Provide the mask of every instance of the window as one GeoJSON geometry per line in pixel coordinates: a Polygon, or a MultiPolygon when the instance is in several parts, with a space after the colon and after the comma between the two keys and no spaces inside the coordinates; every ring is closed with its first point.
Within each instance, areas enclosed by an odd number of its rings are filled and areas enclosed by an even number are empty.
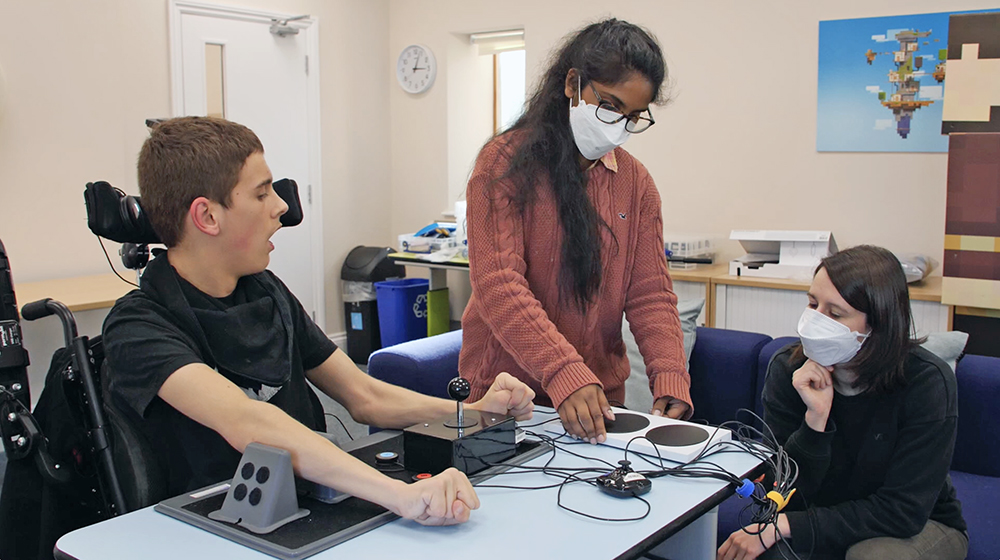
{"type": "Polygon", "coordinates": [[[224,45],[207,43],[205,47],[206,95],[206,116],[225,118],[225,112],[224,45]]]}
{"type": "Polygon", "coordinates": [[[481,147],[498,131],[506,128],[520,116],[525,98],[525,54],[522,30],[468,34],[452,34],[445,57],[447,68],[447,156],[448,198],[443,215],[451,217],[454,201],[461,200],[481,147]]]}
{"type": "Polygon", "coordinates": [[[525,83],[525,53],[523,49],[505,51],[494,55],[494,131],[498,132],[507,128],[514,123],[523,112],[526,94],[525,83]]]}
{"type": "Polygon", "coordinates": [[[525,77],[526,73],[523,29],[509,30],[470,34],[470,41],[477,46],[480,56],[488,55],[493,57],[494,78],[493,97],[493,131],[497,132],[507,128],[522,114],[525,98],[525,77]]]}

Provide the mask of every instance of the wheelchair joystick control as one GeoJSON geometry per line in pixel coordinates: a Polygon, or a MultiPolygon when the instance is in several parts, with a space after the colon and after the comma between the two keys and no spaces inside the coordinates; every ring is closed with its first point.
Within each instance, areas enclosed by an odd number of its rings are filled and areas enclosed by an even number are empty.
{"type": "Polygon", "coordinates": [[[404,430],[402,457],[407,470],[420,473],[438,473],[452,467],[469,475],[476,473],[516,455],[515,419],[507,415],[481,411],[474,407],[465,412],[463,402],[470,397],[472,390],[470,382],[460,377],[456,377],[446,384],[447,395],[456,402],[456,414],[446,414],[430,423],[414,425],[404,430]]]}
{"type": "Polygon", "coordinates": [[[449,420],[443,424],[447,427],[462,430],[473,426],[478,423],[474,420],[466,421],[463,406],[463,401],[468,398],[471,393],[471,385],[468,380],[461,377],[457,377],[448,382],[447,391],[450,398],[456,401],[457,407],[457,413],[454,421],[449,420]]]}

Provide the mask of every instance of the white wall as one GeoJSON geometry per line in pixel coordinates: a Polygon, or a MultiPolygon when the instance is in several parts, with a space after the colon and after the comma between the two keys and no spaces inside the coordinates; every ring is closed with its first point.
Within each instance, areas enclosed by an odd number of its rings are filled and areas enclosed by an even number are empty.
{"type": "MultiPolygon", "coordinates": [[[[648,167],[663,196],[665,227],[668,231],[714,232],[727,236],[731,229],[830,229],[842,247],[863,243],[875,243],[897,251],[925,253],[942,260],[947,154],[861,153],[817,153],[815,149],[818,22],[823,20],[993,8],[996,2],[977,0],[901,0],[820,2],[715,0],[702,2],[675,0],[632,0],[611,5],[602,0],[576,0],[563,2],[459,0],[390,0],[389,60],[405,46],[418,41],[436,52],[441,71],[434,87],[422,96],[410,96],[394,85],[391,89],[392,179],[392,231],[414,231],[450,205],[446,168],[450,126],[440,115],[447,110],[450,81],[468,78],[448,71],[449,44],[457,33],[524,27],[530,94],[550,52],[566,34],[602,17],[613,16],[647,27],[657,36],[667,57],[673,103],[654,109],[657,125],[625,146],[648,167]]],[[[741,254],[738,244],[726,241],[724,257],[741,254]]]]}
{"type": "MultiPolygon", "coordinates": [[[[167,0],[34,0],[27,2],[0,0],[0,71],[4,75],[0,122],[0,236],[9,254],[15,283],[105,273],[109,267],[95,237],[87,230],[82,192],[86,182],[102,178],[130,193],[138,193],[134,161],[147,134],[144,119],[171,115],[167,0]]],[[[389,93],[391,70],[387,65],[389,8],[387,0],[221,0],[214,2],[288,14],[310,14],[320,21],[322,166],[327,332],[344,331],[339,281],[340,267],[348,251],[355,245],[390,243],[394,234],[384,202],[390,198],[389,165],[389,93]]],[[[116,244],[107,244],[117,265],[116,244]]]]}
{"type": "MultiPolygon", "coordinates": [[[[95,236],[88,231],[82,193],[86,182],[104,179],[130,193],[136,193],[135,160],[147,133],[144,119],[171,115],[167,0],[33,0],[29,2],[0,0],[0,76],[0,235],[9,256],[15,283],[105,273],[109,267],[95,236]]],[[[318,18],[322,35],[320,40],[322,167],[327,332],[337,335],[344,332],[339,276],[342,262],[353,245],[390,243],[394,235],[384,201],[390,198],[388,137],[389,128],[388,5],[386,0],[224,0],[216,2],[287,14],[309,14],[318,18]]],[[[33,397],[38,397],[52,351],[64,344],[57,319],[24,324],[24,339],[33,363],[29,368],[33,397]]],[[[81,335],[98,335],[107,309],[76,314],[81,335]]],[[[106,243],[113,260],[120,267],[116,243],[106,243]]]]}
{"type": "MultiPolygon", "coordinates": [[[[942,256],[946,154],[840,154],[815,152],[817,32],[819,20],[996,7],[986,0],[845,0],[840,2],[631,0],[612,5],[596,0],[551,1],[503,0],[219,0],[256,9],[317,16],[321,26],[321,111],[327,332],[343,332],[338,269],[354,244],[393,244],[397,234],[425,225],[454,204],[455,183],[467,172],[484,133],[449,116],[473,102],[463,87],[472,71],[459,62],[468,52],[461,40],[469,32],[524,27],[530,90],[550,51],[568,32],[609,14],[646,26],[657,35],[668,58],[674,102],[656,110],[658,125],[626,146],[649,167],[662,192],[667,230],[726,232],[735,228],[832,229],[843,247],[863,242],[942,256]],[[427,93],[411,97],[396,86],[393,74],[397,53],[410,43],[424,43],[436,53],[440,70],[436,83],[427,93]]],[[[101,178],[136,193],[134,162],[145,133],[144,118],[171,114],[166,0],[35,0],[28,2],[0,1],[0,21],[8,24],[0,35],[0,232],[18,282],[103,273],[108,268],[95,238],[86,230],[82,191],[85,182],[101,178]]]]}

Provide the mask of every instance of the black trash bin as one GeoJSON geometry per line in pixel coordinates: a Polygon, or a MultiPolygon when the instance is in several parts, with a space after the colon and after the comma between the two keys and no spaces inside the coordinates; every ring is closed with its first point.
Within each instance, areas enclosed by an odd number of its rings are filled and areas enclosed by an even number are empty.
{"type": "Polygon", "coordinates": [[[341,274],[347,336],[347,353],[356,364],[367,364],[370,353],[381,348],[381,342],[374,282],[394,278],[401,278],[405,276],[404,266],[394,264],[387,256],[395,250],[384,247],[358,246],[350,251],[344,262],[341,274]]]}

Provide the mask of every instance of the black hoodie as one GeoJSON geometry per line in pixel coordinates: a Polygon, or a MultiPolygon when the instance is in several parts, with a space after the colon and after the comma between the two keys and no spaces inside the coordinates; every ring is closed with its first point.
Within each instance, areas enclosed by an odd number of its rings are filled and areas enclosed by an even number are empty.
{"type": "Polygon", "coordinates": [[[798,464],[797,491],[786,510],[791,532],[791,546],[800,554],[812,551],[843,553],[848,547],[863,540],[878,537],[908,538],[920,532],[930,518],[962,532],[967,528],[948,473],[956,440],[957,410],[956,378],[951,368],[924,348],[913,347],[904,363],[905,386],[889,394],[866,392],[850,397],[835,392],[826,431],[817,433],[804,422],[806,407],[792,384],[792,376],[805,360],[793,360],[793,344],[776,353],[769,366],[763,392],[764,418],[778,441],[798,464]]]}

